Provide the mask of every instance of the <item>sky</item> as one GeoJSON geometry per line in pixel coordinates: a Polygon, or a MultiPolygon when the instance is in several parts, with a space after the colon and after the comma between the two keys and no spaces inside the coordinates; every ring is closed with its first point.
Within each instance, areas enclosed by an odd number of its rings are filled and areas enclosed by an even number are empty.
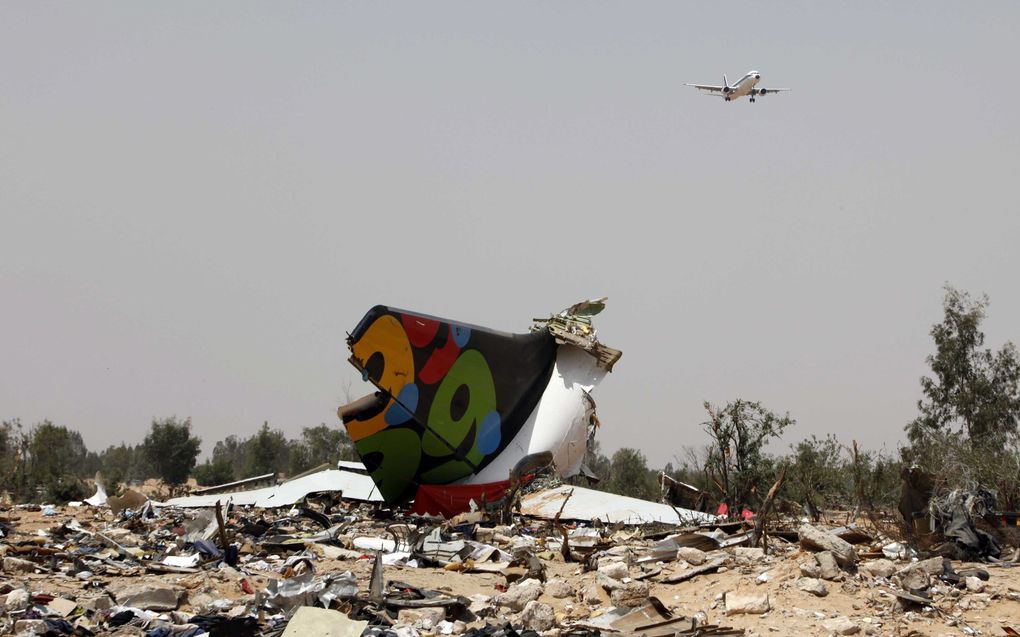
{"type": "Polygon", "coordinates": [[[347,362],[346,335],[369,308],[379,303],[508,331],[525,332],[531,322],[585,298],[610,297],[596,323],[602,341],[625,354],[597,392],[603,450],[638,447],[656,467],[705,442],[703,401],[756,400],[797,420],[778,446],[829,433],[894,453],[916,406],[946,283],[992,299],[984,329],[991,347],[1020,339],[1020,199],[1017,195],[1020,85],[1012,78],[1020,52],[1020,4],[1014,2],[544,3],[283,3],[249,2],[4,2],[0,8],[0,417],[30,424],[46,419],[80,430],[89,448],[141,441],[153,418],[188,417],[207,448],[226,435],[250,436],[265,421],[296,437],[303,427],[337,423],[336,406],[371,391],[347,362]],[[788,93],[728,103],[683,85],[735,80],[753,67],[765,86],[791,87],[788,93]]]}

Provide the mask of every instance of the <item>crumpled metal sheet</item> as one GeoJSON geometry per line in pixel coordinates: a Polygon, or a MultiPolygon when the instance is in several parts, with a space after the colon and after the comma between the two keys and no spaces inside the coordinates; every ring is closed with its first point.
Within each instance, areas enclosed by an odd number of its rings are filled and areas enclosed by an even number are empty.
{"type": "Polygon", "coordinates": [[[562,511],[561,519],[566,520],[592,521],[597,520],[608,523],[641,524],[655,522],[674,524],[697,524],[716,521],[719,516],[686,509],[675,509],[669,505],[568,485],[561,486],[528,494],[521,498],[521,512],[525,515],[551,520],[555,518],[568,494],[573,492],[562,511]]]}
{"type": "Polygon", "coordinates": [[[254,506],[264,508],[291,506],[301,501],[309,494],[324,492],[340,492],[345,499],[373,502],[381,502],[382,498],[371,477],[362,474],[344,470],[326,470],[289,481],[276,486],[240,492],[198,496],[189,496],[171,499],[161,505],[188,508],[214,507],[217,501],[225,503],[229,501],[238,506],[254,506]]]}

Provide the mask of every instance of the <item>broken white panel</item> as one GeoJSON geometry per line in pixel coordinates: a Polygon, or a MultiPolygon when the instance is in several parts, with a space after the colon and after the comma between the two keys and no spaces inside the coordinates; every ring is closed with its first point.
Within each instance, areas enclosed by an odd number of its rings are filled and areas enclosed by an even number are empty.
{"type": "Polygon", "coordinates": [[[342,470],[346,469],[357,472],[366,472],[367,470],[366,466],[362,462],[340,460],[337,464],[337,468],[342,470]]]}
{"type": "Polygon", "coordinates": [[[390,538],[367,537],[357,537],[353,539],[352,544],[355,548],[361,549],[367,551],[373,551],[394,552],[397,547],[396,542],[390,538]]]}
{"type": "Polygon", "coordinates": [[[584,488],[562,485],[555,488],[534,492],[523,496],[521,502],[521,512],[525,515],[551,520],[555,518],[568,494],[573,491],[562,512],[561,519],[570,520],[593,521],[597,519],[609,523],[639,524],[655,522],[686,525],[717,521],[718,516],[691,510],[672,507],[668,505],[584,488]]]}
{"type": "Polygon", "coordinates": [[[103,481],[101,473],[97,472],[95,477],[96,493],[92,496],[84,500],[84,502],[92,506],[101,506],[107,503],[108,496],[103,481]]]}
{"type": "Polygon", "coordinates": [[[325,470],[286,482],[276,486],[232,493],[223,493],[212,495],[189,496],[170,499],[161,505],[188,508],[215,506],[217,501],[224,503],[229,501],[238,506],[254,506],[264,508],[291,506],[301,501],[308,495],[323,492],[341,492],[344,499],[374,502],[382,502],[381,497],[374,482],[370,476],[343,470],[325,470]]]}
{"type": "Polygon", "coordinates": [[[169,566],[188,568],[193,568],[197,566],[201,560],[200,554],[196,554],[185,556],[169,556],[165,557],[162,563],[169,566]]]}
{"type": "Polygon", "coordinates": [[[510,444],[484,469],[464,480],[463,484],[482,484],[507,480],[511,469],[523,456],[547,451],[552,452],[555,466],[560,477],[567,477],[578,473],[586,451],[589,424],[594,405],[588,394],[607,374],[606,370],[598,366],[598,360],[581,349],[568,345],[561,345],[557,349],[555,366],[547,386],[538,404],[510,444]]]}

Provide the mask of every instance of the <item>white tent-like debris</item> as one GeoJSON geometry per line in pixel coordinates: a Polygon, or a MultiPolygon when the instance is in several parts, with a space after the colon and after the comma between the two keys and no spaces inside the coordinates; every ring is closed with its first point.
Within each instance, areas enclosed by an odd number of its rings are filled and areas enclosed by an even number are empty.
{"type": "Polygon", "coordinates": [[[238,506],[251,506],[266,508],[292,506],[310,495],[318,493],[339,493],[345,499],[369,502],[381,502],[382,498],[371,477],[362,473],[341,469],[339,470],[326,470],[299,477],[279,485],[239,492],[179,497],[168,500],[162,505],[186,508],[198,508],[215,506],[217,501],[225,503],[229,501],[238,506]]]}
{"type": "Polygon", "coordinates": [[[639,524],[657,522],[672,524],[696,524],[713,522],[718,519],[717,515],[679,508],[665,504],[568,485],[561,485],[554,488],[534,492],[521,497],[521,512],[525,515],[550,520],[560,514],[561,519],[568,520],[590,521],[599,520],[609,523],[639,524]]]}

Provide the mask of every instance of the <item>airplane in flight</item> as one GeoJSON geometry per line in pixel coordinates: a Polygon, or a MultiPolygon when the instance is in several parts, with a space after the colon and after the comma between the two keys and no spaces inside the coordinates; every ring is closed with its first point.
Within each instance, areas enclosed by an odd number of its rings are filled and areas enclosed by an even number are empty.
{"type": "Polygon", "coordinates": [[[708,91],[708,95],[717,95],[724,98],[726,102],[745,96],[749,96],[749,102],[755,102],[757,96],[762,96],[768,93],[792,90],[788,88],[755,88],[761,77],[758,70],[751,70],[733,85],[729,85],[725,73],[723,86],[685,83],[702,91],[708,91]]]}

